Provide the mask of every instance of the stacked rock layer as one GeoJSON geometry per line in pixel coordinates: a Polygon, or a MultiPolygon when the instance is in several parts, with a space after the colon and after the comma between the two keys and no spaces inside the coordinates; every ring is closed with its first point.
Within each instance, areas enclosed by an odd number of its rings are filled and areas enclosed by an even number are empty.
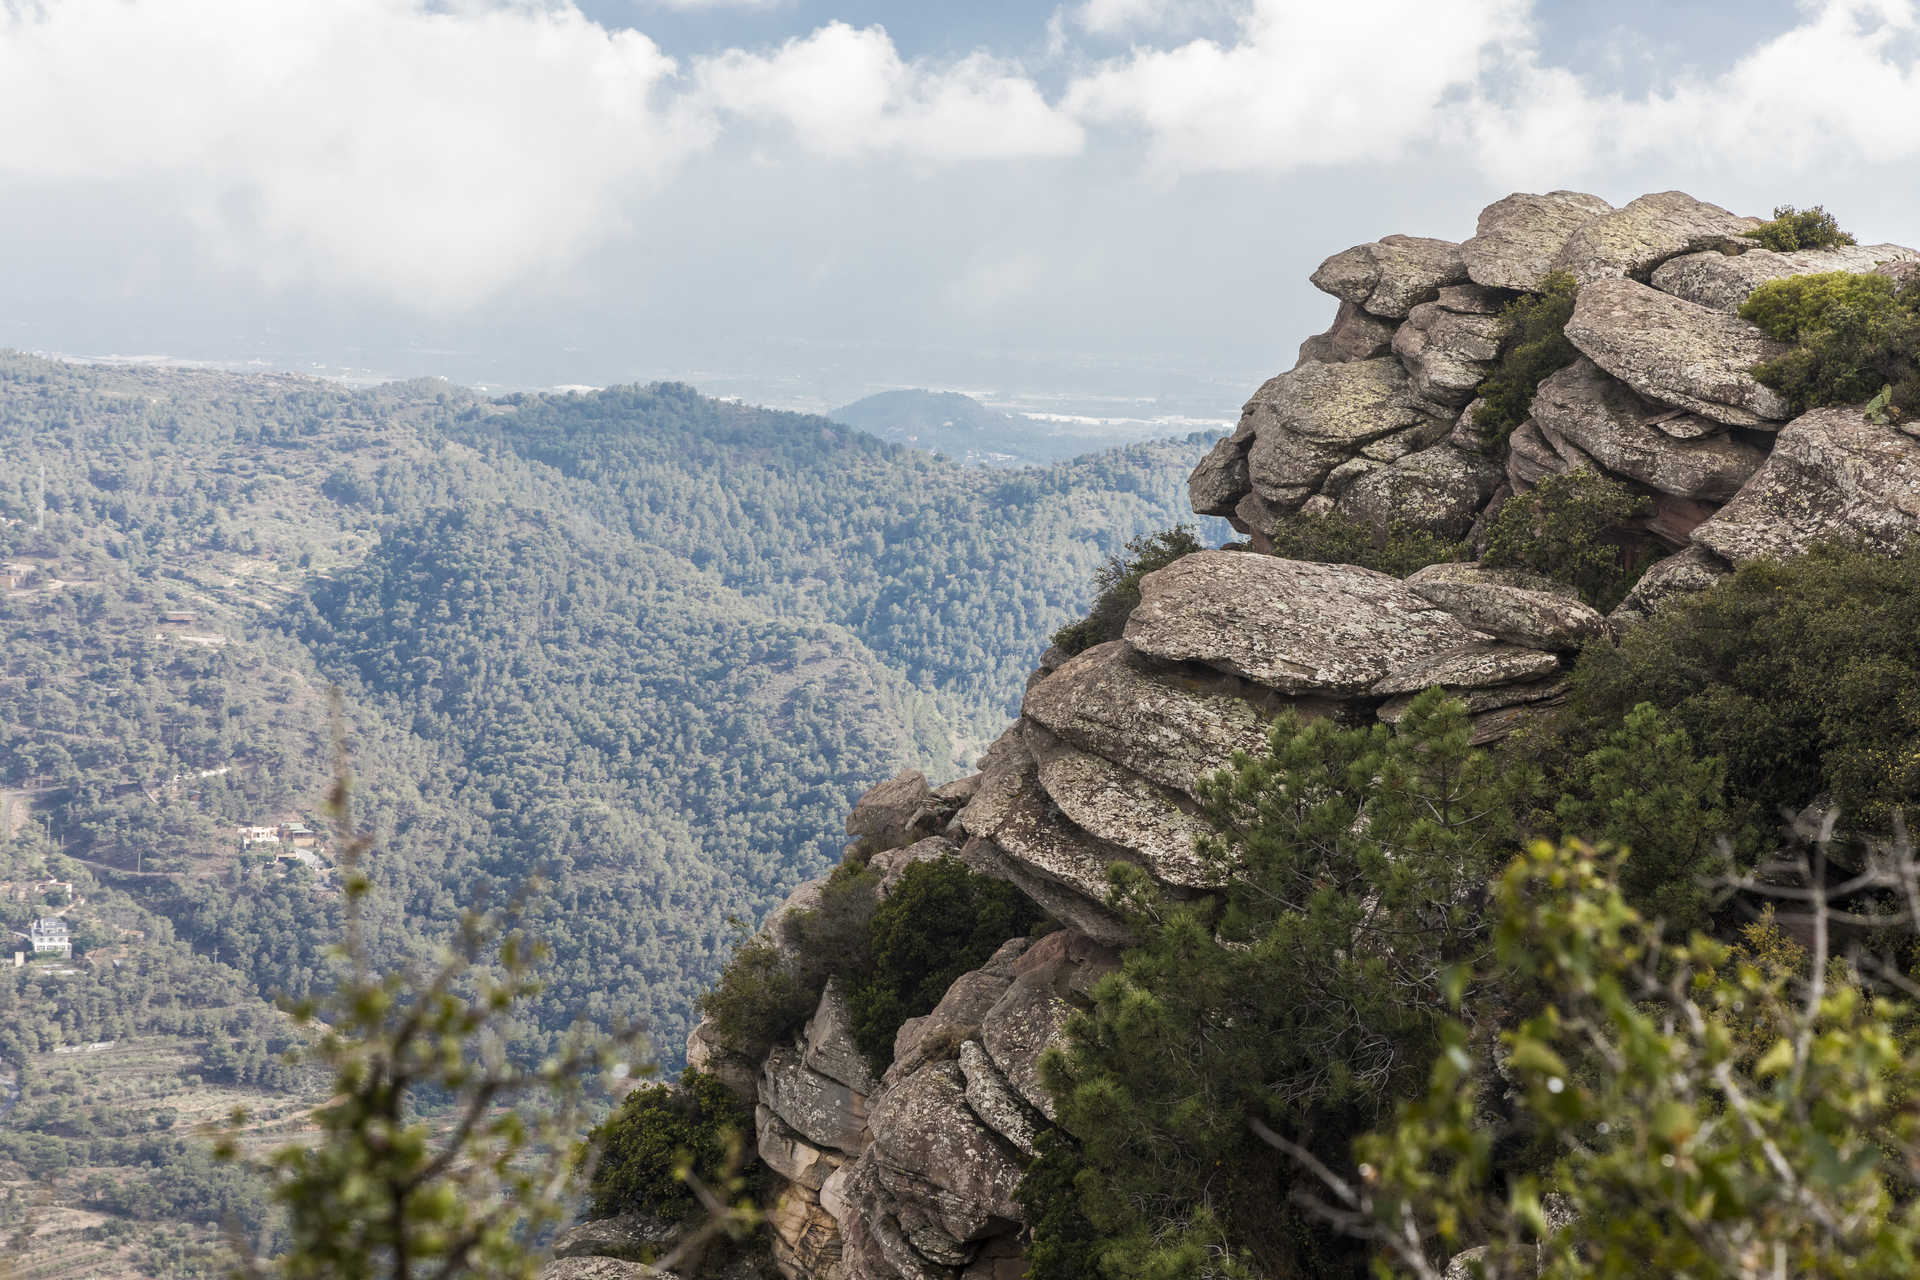
{"type": "MultiPolygon", "coordinates": [[[[1108,865],[1133,863],[1176,897],[1215,889],[1219,870],[1196,854],[1202,783],[1240,751],[1260,751],[1281,711],[1356,723],[1397,720],[1419,690],[1444,686],[1467,702],[1476,742],[1493,742],[1563,698],[1565,670],[1585,644],[1754,558],[1792,554],[1836,533],[1893,546],[1920,529],[1920,443],[1851,409],[1822,409],[1790,420],[1786,404],[1749,372],[1781,348],[1735,313],[1752,290],[1771,278],[1831,270],[1911,271],[1920,254],[1891,244],[1777,255],[1740,236],[1759,223],[1672,191],[1617,207],[1589,194],[1515,194],[1487,208],[1464,244],[1394,235],[1335,254],[1311,278],[1340,302],[1332,328],[1302,344],[1297,366],[1264,384],[1190,481],[1195,511],[1228,517],[1253,548],[1198,552],[1148,576],[1123,638],[1070,657],[1051,651],[1029,682],[1019,719],[988,752],[979,774],[935,791],[910,773],[870,791],[848,822],[889,882],[908,862],[948,854],[1018,887],[1063,927],[1036,940],[1014,939],[900,1032],[893,1066],[876,1081],[851,1043],[843,993],[830,984],[801,1037],[753,1063],[697,1027],[688,1054],[755,1101],[760,1155],[785,1182],[772,1211],[776,1265],[792,1280],[1009,1280],[1023,1273],[1014,1189],[1052,1112],[1037,1061],[1129,939],[1125,923],[1105,906],[1108,865]],[[1296,562],[1265,554],[1275,521],[1297,512],[1338,512],[1382,529],[1399,523],[1464,538],[1507,497],[1580,465],[1613,475],[1648,498],[1643,534],[1669,548],[1611,620],[1551,581],[1473,564],[1433,565],[1402,580],[1359,567],[1296,562]],[[1558,270],[1580,285],[1568,335],[1581,358],[1540,385],[1529,419],[1502,442],[1475,427],[1472,395],[1498,355],[1500,307],[1558,270]]],[[[788,906],[815,901],[818,884],[797,889],[788,906]]]]}

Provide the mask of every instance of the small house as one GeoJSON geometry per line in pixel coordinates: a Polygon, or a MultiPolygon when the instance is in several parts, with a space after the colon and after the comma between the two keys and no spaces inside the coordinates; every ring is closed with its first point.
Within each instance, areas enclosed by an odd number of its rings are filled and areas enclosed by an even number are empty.
{"type": "Polygon", "coordinates": [[[194,612],[186,610],[169,610],[162,612],[159,616],[160,622],[167,625],[178,626],[192,625],[198,617],[194,612]]]}
{"type": "Polygon", "coordinates": [[[63,957],[72,958],[72,944],[68,925],[65,919],[57,916],[46,916],[35,919],[29,927],[29,936],[35,954],[58,951],[63,957]]]}
{"type": "Polygon", "coordinates": [[[243,850],[259,845],[279,846],[282,842],[279,829],[271,826],[242,826],[238,828],[243,850]]]}
{"type": "Polygon", "coordinates": [[[35,569],[33,565],[23,562],[11,561],[0,565],[0,589],[16,589],[28,586],[33,580],[35,569]]]}
{"type": "Polygon", "coordinates": [[[312,829],[304,825],[296,823],[282,827],[282,836],[296,848],[309,849],[316,847],[318,843],[318,834],[312,829]]]}

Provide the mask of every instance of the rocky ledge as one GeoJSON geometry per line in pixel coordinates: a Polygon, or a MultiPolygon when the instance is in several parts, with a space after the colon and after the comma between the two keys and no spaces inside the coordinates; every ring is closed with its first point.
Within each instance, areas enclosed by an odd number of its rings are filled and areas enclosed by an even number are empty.
{"type": "MultiPolygon", "coordinates": [[[[892,1068],[874,1080],[849,1040],[843,994],[830,984],[802,1035],[754,1062],[697,1027],[687,1054],[754,1102],[760,1156],[783,1182],[770,1211],[777,1268],[791,1280],[1010,1280],[1024,1273],[1015,1187],[1052,1112],[1037,1062],[1128,939],[1125,924],[1105,906],[1106,867],[1131,862],[1175,897],[1208,893],[1218,872],[1194,853],[1204,780],[1240,751],[1257,751],[1282,711],[1352,723],[1397,719],[1418,690],[1440,685],[1467,702],[1476,743],[1494,742],[1557,704],[1581,648],[1755,557],[1791,554],[1837,532],[1894,543],[1920,523],[1920,443],[1842,408],[1797,417],[1748,371],[1780,348],[1734,312],[1766,280],[1825,269],[1911,271],[1920,254],[1891,244],[1813,254],[1769,254],[1739,236],[1759,223],[1674,191],[1643,197],[1619,209],[1583,193],[1515,194],[1487,208],[1464,244],[1391,235],[1329,257],[1312,282],[1341,301],[1331,329],[1303,343],[1296,367],[1269,380],[1190,480],[1194,510],[1228,517],[1251,547],[1196,552],[1148,576],[1123,637],[1070,657],[1051,650],[1029,682],[1019,717],[987,754],[979,774],[933,791],[917,773],[884,782],[861,800],[847,826],[882,872],[946,853],[1019,887],[1061,927],[1038,938],[1015,938],[899,1031],[892,1068]],[[1555,582],[1474,564],[1433,565],[1402,580],[1361,567],[1293,562],[1267,554],[1275,520],[1295,512],[1339,512],[1383,531],[1397,523],[1466,538],[1509,496],[1582,465],[1606,472],[1648,499],[1639,535],[1667,552],[1610,619],[1555,582]],[[1583,357],[1541,385],[1530,418],[1504,442],[1482,437],[1469,399],[1497,356],[1499,308],[1550,271],[1567,271],[1582,287],[1566,334],[1583,357]]],[[[796,889],[790,908],[817,901],[817,883],[796,889]]]]}

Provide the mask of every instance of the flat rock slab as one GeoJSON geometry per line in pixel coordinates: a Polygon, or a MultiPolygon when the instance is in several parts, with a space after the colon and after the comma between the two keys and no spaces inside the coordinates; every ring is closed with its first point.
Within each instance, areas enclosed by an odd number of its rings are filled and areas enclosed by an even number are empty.
{"type": "Polygon", "coordinates": [[[1365,522],[1384,535],[1398,524],[1453,539],[1462,536],[1501,481],[1503,470],[1499,460],[1484,454],[1466,451],[1445,443],[1411,454],[1355,480],[1343,490],[1336,506],[1349,519],[1365,522]]]}
{"type": "Polygon", "coordinates": [[[1451,417],[1443,408],[1420,400],[1399,358],[1387,357],[1341,363],[1307,363],[1267,381],[1246,404],[1237,434],[1262,435],[1276,426],[1309,441],[1354,450],[1373,439],[1412,427],[1429,417],[1451,417]]]}
{"type": "Polygon", "coordinates": [[[1466,283],[1469,277],[1460,245],[1448,241],[1392,234],[1376,242],[1360,245],[1326,259],[1310,278],[1316,287],[1379,316],[1397,319],[1405,317],[1414,305],[1435,299],[1442,287],[1466,283]]]}
{"type": "Polygon", "coordinates": [[[1156,880],[1183,888],[1212,888],[1222,884],[1222,872],[1195,852],[1196,840],[1211,833],[1211,826],[1182,807],[1175,794],[1114,763],[1075,748],[1029,721],[1025,739],[1036,760],[1038,783],[1068,820],[1097,839],[1128,849],[1139,857],[1156,880]]]}
{"type": "Polygon", "coordinates": [[[1798,555],[1823,539],[1858,539],[1893,551],[1920,531],[1920,444],[1890,428],[1868,423],[1857,405],[1816,409],[1796,419],[1780,432],[1768,461],[1732,501],[1692,531],[1693,542],[1737,565],[1753,560],[1798,555]]]}
{"type": "Polygon", "coordinates": [[[1572,650],[1609,634],[1606,618],[1558,585],[1528,574],[1488,569],[1469,564],[1438,564],[1422,568],[1405,581],[1410,591],[1453,614],[1463,625],[1509,643],[1546,650],[1572,650]]]}
{"type": "Polygon", "coordinates": [[[1512,644],[1476,643],[1414,660],[1376,683],[1369,692],[1377,696],[1413,694],[1436,686],[1454,690],[1489,688],[1533,680],[1556,673],[1562,664],[1556,655],[1512,644]]]}
{"type": "Polygon", "coordinates": [[[1788,349],[1745,320],[1670,296],[1631,280],[1607,278],[1582,287],[1565,333],[1573,345],[1600,367],[1651,400],[1692,411],[1710,419],[1733,426],[1763,426],[1789,416],[1787,400],[1777,392],[1760,384],[1749,371],[1754,365],[1782,354],[1788,349]]]}
{"type": "Polygon", "coordinates": [[[1735,312],[1759,286],[1773,279],[1831,272],[1870,273],[1881,265],[1920,259],[1920,252],[1893,243],[1780,253],[1758,248],[1731,255],[1712,251],[1683,255],[1667,262],[1654,271],[1650,281],[1655,288],[1694,303],[1724,312],[1735,312]]]}
{"type": "Polygon", "coordinates": [[[855,1154],[865,1146],[868,1099],[840,1083],[805,1067],[800,1051],[787,1046],[778,1046],[769,1052],[760,1076],[759,1100],[799,1135],[818,1147],[855,1154]]]}
{"type": "Polygon", "coordinates": [[[884,1176],[890,1169],[934,1190],[927,1205],[954,1240],[965,1242],[1020,1222],[1021,1214],[1012,1197],[1023,1171],[1003,1142],[980,1122],[966,1102],[966,1084],[960,1068],[952,1063],[930,1063],[891,1088],[876,1103],[873,1114],[874,1156],[891,1191],[900,1185],[884,1176]]]}
{"type": "Polygon", "coordinates": [[[1142,579],[1142,599],[1126,625],[1125,640],[1137,650],[1164,660],[1201,662],[1288,694],[1360,692],[1417,656],[1466,643],[1465,627],[1391,577],[1355,566],[1316,564],[1242,552],[1204,551],[1187,556],[1142,579]]]}
{"type": "Polygon", "coordinates": [[[1556,260],[1574,233],[1593,219],[1615,212],[1611,204],[1597,196],[1560,189],[1546,194],[1515,193],[1487,207],[1479,215],[1475,235],[1461,246],[1467,271],[1473,282],[1486,287],[1524,291],[1536,291],[1543,277],[1553,271],[1556,260]]]}
{"type": "MultiPolygon", "coordinates": [[[[1480,717],[1490,712],[1510,707],[1538,703],[1563,701],[1569,687],[1569,680],[1561,678],[1540,680],[1524,683],[1456,691],[1470,717],[1480,717]]],[[[1391,725],[1399,723],[1419,695],[1408,692],[1389,699],[1377,709],[1378,718],[1391,725]]]]}
{"type": "Polygon", "coordinates": [[[967,834],[993,843],[1013,862],[1097,904],[1104,903],[1108,891],[1107,868],[1117,861],[1133,861],[1131,852],[1094,838],[1067,820],[1039,783],[1037,765],[1030,753],[991,772],[975,799],[960,816],[967,834]]]}
{"type": "Polygon", "coordinates": [[[1533,420],[1545,431],[1576,446],[1607,471],[1636,480],[1663,492],[1714,502],[1729,500],[1766,460],[1765,451],[1725,434],[1679,440],[1651,423],[1664,413],[1584,357],[1541,382],[1532,405],[1533,420]]]}
{"type": "Polygon", "coordinates": [[[1709,249],[1743,250],[1753,245],[1741,235],[1764,224],[1757,218],[1740,216],[1675,190],[1641,196],[1617,211],[1594,218],[1573,231],[1554,260],[1553,269],[1569,272],[1581,286],[1604,279],[1622,276],[1644,281],[1656,267],[1679,255],[1709,249]]]}
{"type": "Polygon", "coordinates": [[[1200,780],[1229,765],[1234,751],[1264,751],[1270,717],[1244,699],[1210,689],[1199,681],[1149,671],[1127,644],[1117,641],[1087,649],[1026,692],[1022,713],[1064,741],[1166,787],[1193,796],[1200,780]]]}

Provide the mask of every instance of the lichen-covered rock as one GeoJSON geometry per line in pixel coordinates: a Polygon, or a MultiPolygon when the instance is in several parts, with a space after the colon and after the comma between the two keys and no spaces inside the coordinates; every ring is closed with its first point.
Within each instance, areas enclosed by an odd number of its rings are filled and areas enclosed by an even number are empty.
{"type": "Polygon", "coordinates": [[[1565,332],[1571,343],[1600,367],[1651,400],[1690,410],[1712,420],[1734,426],[1759,426],[1788,417],[1788,404],[1781,394],[1759,383],[1749,372],[1754,365],[1784,353],[1788,349],[1746,321],[1665,294],[1631,280],[1603,278],[1581,288],[1565,332]]]}
{"type": "Polygon", "coordinates": [[[1442,444],[1408,456],[1357,479],[1345,488],[1336,506],[1345,517],[1369,524],[1383,535],[1397,524],[1452,538],[1463,535],[1505,474],[1498,459],[1442,444]]]}
{"type": "Polygon", "coordinates": [[[1406,322],[1393,334],[1392,349],[1409,373],[1415,393],[1432,402],[1458,407],[1464,406],[1487,376],[1499,353],[1501,322],[1496,315],[1454,313],[1437,302],[1414,306],[1406,322]]]}
{"type": "Polygon", "coordinates": [[[1419,654],[1464,643],[1468,637],[1458,623],[1389,576],[1356,566],[1319,564],[1225,551],[1204,551],[1187,556],[1143,578],[1140,601],[1126,626],[1125,641],[1142,652],[1165,660],[1201,662],[1285,693],[1357,693],[1419,654]]]}
{"type": "Polygon", "coordinates": [[[1023,1170],[1004,1140],[985,1127],[967,1104],[965,1079],[954,1063],[930,1063],[887,1090],[874,1109],[873,1154],[882,1184],[897,1198],[917,1200],[956,1242],[966,1242],[1015,1228],[1020,1221],[1020,1210],[1012,1198],[1023,1170]]]}
{"type": "Polygon", "coordinates": [[[712,1075],[740,1100],[751,1103],[755,1095],[756,1067],[739,1048],[720,1043],[711,1019],[703,1018],[689,1032],[685,1050],[687,1067],[712,1075]]]}
{"type": "Polygon", "coordinates": [[[935,833],[937,825],[933,820],[935,809],[932,793],[923,775],[915,770],[908,770],[871,788],[860,797],[846,819],[847,835],[868,841],[873,848],[896,847],[935,833]]]}
{"type": "Polygon", "coordinates": [[[1441,287],[1465,283],[1469,278],[1460,245],[1451,242],[1392,234],[1376,242],[1360,245],[1329,258],[1309,277],[1318,289],[1360,306],[1377,316],[1404,318],[1413,306],[1436,298],[1441,287]]]}
{"type": "Polygon", "coordinates": [[[1028,949],[1028,939],[1019,938],[1002,945],[987,962],[955,979],[934,1009],[924,1016],[907,1019],[896,1034],[893,1061],[886,1074],[885,1083],[890,1084],[918,1069],[924,1062],[951,1058],[966,1039],[977,1037],[984,1017],[1013,982],[1015,961],[1028,949]]]}
{"type": "Polygon", "coordinates": [[[1485,401],[1481,399],[1475,399],[1466,405],[1445,439],[1448,444],[1468,452],[1492,454],[1501,452],[1502,440],[1497,428],[1485,428],[1478,422],[1478,415],[1485,401]]]}
{"type": "Polygon", "coordinates": [[[1063,963],[1022,971],[983,1019],[980,1041],[988,1057],[1017,1096],[1054,1123],[1058,1120],[1056,1104],[1040,1077],[1039,1057],[1059,1038],[1075,1007],[1056,988],[1068,966],[1063,963]]]}
{"type": "Polygon", "coordinates": [[[1291,508],[1304,499],[1294,496],[1318,488],[1332,471],[1350,456],[1350,447],[1310,440],[1276,424],[1271,424],[1253,439],[1247,455],[1247,471],[1250,489],[1264,501],[1291,508]]]}
{"type": "MultiPolygon", "coordinates": [[[[1563,701],[1570,684],[1565,678],[1549,678],[1492,687],[1457,690],[1454,695],[1463,703],[1470,718],[1477,724],[1487,713],[1516,706],[1563,701]]],[[[1378,718],[1389,724],[1398,724],[1418,696],[1412,692],[1391,697],[1377,709],[1378,718]]]]}
{"type": "Polygon", "coordinates": [[[1228,765],[1235,750],[1257,752],[1264,748],[1269,716],[1244,699],[1192,681],[1149,671],[1126,643],[1117,641],[1087,649],[1026,693],[1022,713],[1064,741],[1166,787],[1194,796],[1199,780],[1228,765]]]}
{"type": "Polygon", "coordinates": [[[1531,406],[1534,420],[1541,429],[1575,445],[1607,471],[1639,481],[1664,492],[1710,501],[1724,501],[1734,495],[1765,459],[1765,451],[1723,433],[1682,441],[1649,424],[1664,413],[1584,358],[1542,381],[1531,406]]]}
{"type": "Polygon", "coordinates": [[[988,774],[986,782],[960,818],[968,834],[994,844],[1012,861],[1097,905],[1104,901],[1107,891],[1107,868],[1117,861],[1132,861],[1131,851],[1100,841],[1066,820],[1039,783],[1037,765],[1029,752],[988,774]]]}
{"type": "Polygon", "coordinates": [[[1582,287],[1607,278],[1629,277],[1644,282],[1656,267],[1677,256],[1708,249],[1722,249],[1737,252],[1754,246],[1741,235],[1762,225],[1761,219],[1739,216],[1675,190],[1641,196],[1617,211],[1590,219],[1573,232],[1555,258],[1552,269],[1568,271],[1582,287]]]}
{"type": "Polygon", "coordinates": [[[1857,539],[1892,550],[1911,538],[1920,523],[1920,444],[1892,429],[1867,422],[1858,405],[1816,409],[1794,420],[1777,435],[1774,449],[1764,465],[1732,501],[1691,532],[1693,541],[1737,565],[1756,559],[1797,555],[1824,539],[1857,539]]]}
{"type": "Polygon", "coordinates": [[[783,1274],[810,1280],[842,1280],[846,1273],[843,1263],[843,1244],[839,1223],[821,1207],[815,1194],[806,1187],[790,1183],[781,1191],[767,1215],[773,1257],[783,1274]]]}
{"type": "Polygon", "coordinates": [[[1335,502],[1353,482],[1386,464],[1363,457],[1351,458],[1334,469],[1322,484],[1320,496],[1335,502]]]}
{"type": "MultiPolygon", "coordinates": [[[[860,1094],[872,1094],[878,1086],[865,1057],[855,1045],[852,1029],[852,1014],[842,982],[838,977],[829,978],[814,1012],[805,1027],[803,1061],[808,1069],[835,1080],[860,1094]]],[[[951,842],[942,840],[941,844],[952,850],[951,842]]]]}
{"type": "Polygon", "coordinates": [[[1545,437],[1536,423],[1529,419],[1511,432],[1507,441],[1506,476],[1514,492],[1525,494],[1547,476],[1561,474],[1569,469],[1568,463],[1545,437]]]}
{"type": "Polygon", "coordinates": [[[1027,1106],[1013,1092],[977,1041],[969,1040],[961,1045],[958,1062],[965,1080],[965,1098],[968,1105],[981,1122],[1007,1140],[1029,1157],[1036,1156],[1037,1128],[1027,1106]]]}
{"type": "Polygon", "coordinates": [[[1222,873],[1195,853],[1195,841],[1212,830],[1206,822],[1187,811],[1173,793],[1114,763],[1071,746],[1030,721],[1024,739],[1035,757],[1039,785],[1069,821],[1095,838],[1135,853],[1158,882],[1192,888],[1218,887],[1222,873]]]}
{"type": "Polygon", "coordinates": [[[1866,273],[1883,264],[1920,259],[1920,252],[1891,243],[1778,253],[1758,248],[1732,255],[1713,251],[1683,255],[1666,262],[1652,274],[1651,282],[1655,288],[1694,303],[1720,311],[1736,312],[1757,287],[1773,279],[1838,271],[1866,273]]]}
{"type": "Polygon", "coordinates": [[[1245,443],[1228,437],[1218,441],[1190,475],[1188,483],[1190,506],[1198,514],[1224,517],[1233,514],[1235,505],[1251,488],[1245,443]]]}
{"type": "Polygon", "coordinates": [[[1376,358],[1388,354],[1396,327],[1392,322],[1370,314],[1352,301],[1342,301],[1332,325],[1327,331],[1304,340],[1298,350],[1297,363],[1315,362],[1336,363],[1376,358]]]}
{"type": "Polygon", "coordinates": [[[554,1258],[599,1257],[639,1261],[665,1253],[685,1232],[687,1227],[647,1214],[634,1213],[587,1221],[561,1231],[554,1239],[551,1252],[554,1258]]]}
{"type": "Polygon", "coordinates": [[[671,1273],[665,1272],[643,1263],[599,1256],[576,1256],[552,1260],[543,1266],[538,1280],[675,1280],[671,1273]]]}
{"type": "Polygon", "coordinates": [[[1420,569],[1406,579],[1407,590],[1450,613],[1468,628],[1519,645],[1546,650],[1570,650],[1609,634],[1606,619],[1563,586],[1538,576],[1511,570],[1495,570],[1472,564],[1436,564],[1420,569]]]}
{"type": "Polygon", "coordinates": [[[1352,451],[1371,440],[1419,425],[1427,418],[1452,419],[1450,411],[1419,398],[1400,359],[1389,357],[1333,364],[1307,363],[1267,381],[1244,409],[1240,430],[1260,437],[1277,427],[1303,439],[1352,451]]]}
{"type": "Polygon", "coordinates": [[[1562,664],[1555,654],[1511,644],[1475,642],[1461,647],[1417,658],[1375,683],[1369,691],[1374,696],[1413,694],[1435,686],[1454,690],[1479,689],[1533,680],[1556,673],[1562,664]]]}
{"type": "Polygon", "coordinates": [[[1692,595],[1711,587],[1731,571],[1730,566],[1716,554],[1701,546],[1690,546],[1655,563],[1641,577],[1611,616],[1614,620],[1637,620],[1652,616],[1658,609],[1671,600],[1692,595]]]}
{"type": "Polygon", "coordinates": [[[816,1190],[822,1186],[828,1177],[845,1163],[843,1156],[830,1153],[808,1142],[788,1126],[768,1107],[761,1105],[755,1110],[755,1128],[758,1153],[763,1163],[775,1173],[791,1182],[816,1190]]]}
{"type": "Polygon", "coordinates": [[[840,1082],[806,1068],[799,1050],[783,1045],[770,1051],[761,1070],[759,1091],[760,1101],[798,1134],[819,1147],[850,1153],[861,1151],[866,1141],[867,1097],[852,1090],[840,1082]]]}
{"type": "Polygon", "coordinates": [[[1479,214],[1475,235],[1461,246],[1467,271],[1473,282],[1486,287],[1524,291],[1536,291],[1543,277],[1553,270],[1557,258],[1574,232],[1595,218],[1615,212],[1612,205],[1597,196],[1562,190],[1543,194],[1515,193],[1489,206],[1479,214]]]}
{"type": "Polygon", "coordinates": [[[1390,463],[1427,448],[1444,438],[1451,428],[1447,419],[1435,417],[1426,418],[1412,426],[1369,442],[1361,447],[1359,457],[1364,460],[1390,463]]]}

